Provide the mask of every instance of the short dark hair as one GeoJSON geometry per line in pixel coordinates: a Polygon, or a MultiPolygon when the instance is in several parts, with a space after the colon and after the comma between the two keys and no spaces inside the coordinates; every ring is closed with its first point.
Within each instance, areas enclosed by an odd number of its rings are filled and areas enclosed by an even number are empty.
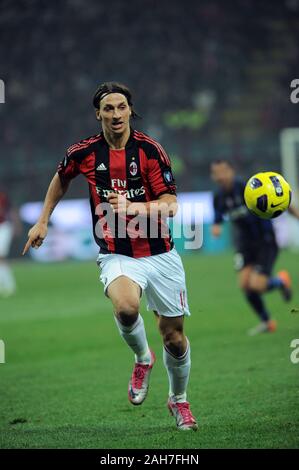
{"type": "Polygon", "coordinates": [[[234,166],[231,161],[228,160],[224,158],[217,158],[219,159],[215,159],[211,161],[211,166],[214,165],[221,164],[225,164],[229,166],[230,168],[234,169],[234,166]]]}
{"type": "Polygon", "coordinates": [[[132,98],[132,94],[128,87],[122,83],[116,82],[104,82],[98,87],[94,95],[93,100],[93,104],[96,109],[100,109],[100,102],[102,98],[109,94],[114,93],[119,93],[124,95],[127,99],[128,103],[131,108],[132,112],[132,118],[140,117],[133,108],[132,98]]]}

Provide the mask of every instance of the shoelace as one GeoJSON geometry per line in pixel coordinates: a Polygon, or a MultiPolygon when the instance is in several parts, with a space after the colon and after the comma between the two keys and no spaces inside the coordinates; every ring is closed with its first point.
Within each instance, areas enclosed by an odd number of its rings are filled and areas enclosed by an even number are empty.
{"type": "Polygon", "coordinates": [[[133,388],[138,389],[139,389],[142,387],[142,383],[144,379],[146,373],[149,366],[147,365],[140,364],[136,364],[134,370],[132,384],[133,388]]]}
{"type": "Polygon", "coordinates": [[[189,403],[187,402],[183,402],[185,403],[176,403],[176,405],[183,419],[184,424],[189,422],[192,423],[195,421],[193,417],[191,412],[189,403]]]}

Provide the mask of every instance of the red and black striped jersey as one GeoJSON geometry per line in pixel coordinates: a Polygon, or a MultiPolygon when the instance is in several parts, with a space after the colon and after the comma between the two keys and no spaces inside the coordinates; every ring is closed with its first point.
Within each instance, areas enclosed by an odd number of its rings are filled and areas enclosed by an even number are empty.
{"type": "MultiPolygon", "coordinates": [[[[108,194],[112,191],[125,195],[131,202],[145,202],[154,200],[165,193],[176,195],[176,188],[169,157],[161,145],[145,134],[132,129],[129,139],[124,149],[116,150],[110,148],[102,133],[76,143],[69,148],[63,161],[59,164],[58,173],[62,181],[69,181],[81,173],[86,177],[89,185],[90,202],[93,224],[93,230],[95,241],[99,245],[101,253],[117,253],[137,258],[159,254],[171,250],[174,246],[170,231],[165,220],[158,219],[158,229],[153,237],[150,223],[144,224],[144,231],[139,230],[139,236],[132,236],[131,224],[133,216],[112,217],[107,199],[108,194]],[[123,235],[119,236],[121,223],[124,227],[123,235]],[[111,225],[113,219],[113,230],[111,225]]],[[[148,222],[150,217],[145,217],[148,222]]]]}

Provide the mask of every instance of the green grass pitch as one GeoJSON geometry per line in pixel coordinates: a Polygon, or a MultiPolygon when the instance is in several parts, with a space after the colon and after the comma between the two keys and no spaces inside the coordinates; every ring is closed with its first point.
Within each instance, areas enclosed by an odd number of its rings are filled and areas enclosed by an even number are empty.
{"type": "Polygon", "coordinates": [[[189,400],[200,425],[199,432],[178,433],[166,407],[168,387],[167,377],[162,360],[162,347],[153,314],[142,307],[150,344],[157,354],[157,362],[152,374],[148,398],[141,407],[133,407],[127,400],[127,385],[133,364],[133,356],[117,333],[109,300],[104,297],[96,265],[92,262],[43,265],[26,262],[13,264],[18,284],[18,294],[13,298],[0,300],[0,338],[4,340],[6,348],[6,364],[0,364],[0,448],[187,448],[299,448],[299,364],[290,363],[291,341],[299,336],[299,313],[291,313],[291,308],[299,308],[299,270],[298,255],[285,252],[278,259],[277,268],[288,267],[293,276],[295,295],[290,305],[283,302],[279,292],[267,293],[267,302],[279,324],[276,334],[265,334],[252,338],[246,335],[247,329],[256,324],[256,318],[250,310],[236,286],[236,278],[232,268],[232,255],[193,255],[184,257],[192,316],[185,321],[186,332],[192,345],[192,370],[189,389],[189,400]]]}

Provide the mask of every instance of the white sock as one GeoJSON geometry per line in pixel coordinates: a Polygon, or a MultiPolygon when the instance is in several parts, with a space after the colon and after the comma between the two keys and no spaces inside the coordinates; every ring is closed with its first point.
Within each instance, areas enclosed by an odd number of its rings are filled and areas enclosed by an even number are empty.
{"type": "Polygon", "coordinates": [[[114,317],[121,336],[126,342],[130,348],[134,351],[135,355],[135,362],[143,364],[151,364],[151,355],[147,340],[146,335],[143,319],[139,313],[137,320],[133,325],[129,326],[123,326],[115,315],[114,317]]]}
{"type": "Polygon", "coordinates": [[[187,399],[187,386],[188,384],[191,365],[191,361],[190,344],[187,338],[187,349],[183,356],[179,357],[176,357],[166,349],[164,345],[163,352],[163,361],[167,371],[169,379],[169,397],[176,402],[185,402],[187,399]]]}
{"type": "Polygon", "coordinates": [[[0,292],[4,293],[13,294],[16,289],[16,285],[14,277],[12,273],[12,271],[8,264],[1,263],[0,266],[0,292]]]}

